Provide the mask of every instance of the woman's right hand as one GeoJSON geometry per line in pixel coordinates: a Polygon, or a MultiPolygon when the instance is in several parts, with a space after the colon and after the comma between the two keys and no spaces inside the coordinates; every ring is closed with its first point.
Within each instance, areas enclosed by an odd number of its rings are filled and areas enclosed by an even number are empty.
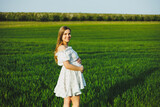
{"type": "Polygon", "coordinates": [[[76,61],[80,64],[81,64],[81,59],[79,57],[76,61]]]}
{"type": "Polygon", "coordinates": [[[83,74],[84,70],[84,67],[82,66],[84,65],[80,66],[80,70],[83,74]]]}

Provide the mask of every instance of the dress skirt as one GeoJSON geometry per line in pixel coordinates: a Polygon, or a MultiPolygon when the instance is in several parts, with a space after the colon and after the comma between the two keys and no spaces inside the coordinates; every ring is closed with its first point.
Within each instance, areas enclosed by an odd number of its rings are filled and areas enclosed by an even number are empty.
{"type": "Polygon", "coordinates": [[[83,73],[80,72],[82,71],[75,71],[66,69],[63,65],[62,68],[63,69],[61,69],[57,84],[55,88],[54,93],[55,93],[57,97],[61,97],[64,98],[70,96],[74,96],[82,94],[81,91],[82,88],[83,90],[86,85],[85,78],[84,80],[83,73]]]}

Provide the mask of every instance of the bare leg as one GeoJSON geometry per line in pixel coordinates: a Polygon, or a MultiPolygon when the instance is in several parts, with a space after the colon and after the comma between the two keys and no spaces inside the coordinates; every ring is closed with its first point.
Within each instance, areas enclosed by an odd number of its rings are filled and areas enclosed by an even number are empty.
{"type": "Polygon", "coordinates": [[[68,97],[64,98],[64,103],[63,107],[70,107],[71,97],[68,97]]]}
{"type": "Polygon", "coordinates": [[[71,107],[79,107],[80,105],[80,95],[76,96],[72,96],[71,99],[73,106],[71,107]]]}

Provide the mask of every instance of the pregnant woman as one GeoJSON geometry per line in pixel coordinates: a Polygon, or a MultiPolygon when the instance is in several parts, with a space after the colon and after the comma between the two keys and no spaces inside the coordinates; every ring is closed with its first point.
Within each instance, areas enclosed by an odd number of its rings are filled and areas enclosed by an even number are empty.
{"type": "Polygon", "coordinates": [[[86,84],[85,80],[83,76],[83,73],[84,69],[82,64],[81,66],[81,60],[78,55],[72,48],[71,46],[68,46],[68,44],[71,38],[71,30],[70,28],[66,26],[62,26],[59,30],[58,35],[56,47],[54,52],[54,56],[56,63],[60,66],[62,66],[58,80],[57,84],[54,90],[54,94],[55,93],[57,97],[61,97],[64,98],[64,102],[63,107],[69,107],[72,101],[73,107],[79,107],[80,103],[80,99],[81,89],[83,89],[86,85],[86,84]]]}

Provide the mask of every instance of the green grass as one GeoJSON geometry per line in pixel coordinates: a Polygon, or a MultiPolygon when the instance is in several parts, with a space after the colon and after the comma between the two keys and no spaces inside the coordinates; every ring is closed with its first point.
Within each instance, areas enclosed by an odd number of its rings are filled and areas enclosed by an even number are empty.
{"type": "Polygon", "coordinates": [[[0,22],[0,74],[0,97],[1,95],[0,106],[41,106],[58,107],[63,105],[63,98],[57,98],[53,92],[58,78],[61,67],[57,66],[54,61],[53,52],[56,44],[56,40],[59,28],[63,25],[69,26],[72,30],[71,34],[72,38],[69,44],[79,55],[85,68],[84,76],[87,84],[87,87],[82,91],[81,100],[81,106],[89,107],[90,106],[101,107],[112,106],[116,107],[125,106],[155,107],[160,105],[160,71],[160,22],[0,22]]]}

